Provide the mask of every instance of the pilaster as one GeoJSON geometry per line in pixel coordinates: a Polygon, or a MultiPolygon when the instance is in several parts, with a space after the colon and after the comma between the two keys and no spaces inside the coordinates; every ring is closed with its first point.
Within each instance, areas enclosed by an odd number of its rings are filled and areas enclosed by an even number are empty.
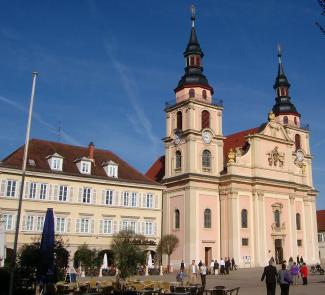
{"type": "Polygon", "coordinates": [[[297,235],[296,216],[295,197],[294,195],[290,195],[289,198],[290,205],[289,206],[290,227],[291,232],[290,243],[290,252],[291,252],[290,256],[295,258],[298,252],[297,241],[297,235]]]}

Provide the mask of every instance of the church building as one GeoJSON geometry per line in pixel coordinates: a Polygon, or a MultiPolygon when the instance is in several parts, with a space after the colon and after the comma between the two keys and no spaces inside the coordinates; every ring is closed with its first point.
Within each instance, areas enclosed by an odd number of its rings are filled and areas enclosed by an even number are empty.
{"type": "Polygon", "coordinates": [[[164,139],[165,155],[159,158],[146,173],[148,177],[165,185],[163,196],[163,234],[175,234],[179,239],[179,245],[171,257],[171,262],[177,267],[183,259],[188,265],[193,260],[209,263],[213,259],[233,257],[239,266],[265,266],[272,257],[279,263],[292,257],[302,256],[307,263],[315,263],[318,259],[317,227],[316,218],[316,202],[317,192],[314,188],[312,174],[312,157],[309,143],[310,137],[308,128],[301,123],[301,115],[294,105],[289,94],[290,84],[284,72],[281,49],[278,53],[278,71],[273,87],[275,91],[275,103],[270,113],[265,115],[266,121],[249,130],[243,130],[225,137],[222,130],[223,104],[213,98],[214,91],[203,71],[202,60],[204,56],[196,34],[195,13],[191,16],[192,24],[189,42],[184,53],[186,65],[184,74],[175,88],[175,100],[171,103],[166,104],[166,135],[164,139]]]}

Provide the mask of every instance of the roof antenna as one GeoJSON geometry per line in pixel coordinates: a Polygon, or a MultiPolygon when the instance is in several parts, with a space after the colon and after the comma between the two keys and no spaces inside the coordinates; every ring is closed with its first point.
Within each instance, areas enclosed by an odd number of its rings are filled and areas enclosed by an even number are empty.
{"type": "Polygon", "coordinates": [[[192,4],[191,7],[191,15],[192,27],[193,27],[195,26],[196,12],[195,6],[192,4]]]}
{"type": "Polygon", "coordinates": [[[61,123],[62,123],[60,119],[58,122],[58,129],[57,132],[58,130],[57,136],[58,138],[58,142],[61,142],[61,134],[62,128],[61,123]]]}

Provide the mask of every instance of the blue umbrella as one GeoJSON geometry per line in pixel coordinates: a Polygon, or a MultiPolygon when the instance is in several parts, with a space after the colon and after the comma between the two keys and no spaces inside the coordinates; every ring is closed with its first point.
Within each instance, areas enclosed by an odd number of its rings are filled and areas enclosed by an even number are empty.
{"type": "Polygon", "coordinates": [[[53,275],[54,271],[54,245],[55,241],[54,222],[54,216],[52,208],[48,208],[46,213],[43,230],[40,248],[40,263],[39,267],[38,272],[39,277],[44,284],[52,280],[53,275]]]}

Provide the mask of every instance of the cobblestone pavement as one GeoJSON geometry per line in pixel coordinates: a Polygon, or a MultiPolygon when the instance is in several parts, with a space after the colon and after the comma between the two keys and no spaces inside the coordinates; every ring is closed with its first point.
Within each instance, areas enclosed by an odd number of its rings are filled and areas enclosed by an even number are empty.
{"type": "MultiPolygon", "coordinates": [[[[265,282],[260,281],[263,270],[262,268],[249,268],[245,269],[240,269],[236,271],[232,271],[229,275],[221,276],[208,275],[206,288],[212,288],[213,286],[220,285],[226,286],[227,288],[231,288],[240,287],[239,295],[243,295],[266,294],[265,282]]],[[[290,295],[325,295],[325,276],[315,275],[309,275],[308,280],[308,285],[303,287],[301,280],[299,280],[300,285],[290,286],[290,295]]],[[[163,276],[146,276],[137,277],[141,280],[155,280],[172,281],[176,281],[176,272],[170,274],[166,274],[163,276]]],[[[280,289],[279,284],[276,289],[276,294],[279,295],[280,293],[280,289]]],[[[201,283],[200,278],[198,278],[198,283],[201,283]]]]}

